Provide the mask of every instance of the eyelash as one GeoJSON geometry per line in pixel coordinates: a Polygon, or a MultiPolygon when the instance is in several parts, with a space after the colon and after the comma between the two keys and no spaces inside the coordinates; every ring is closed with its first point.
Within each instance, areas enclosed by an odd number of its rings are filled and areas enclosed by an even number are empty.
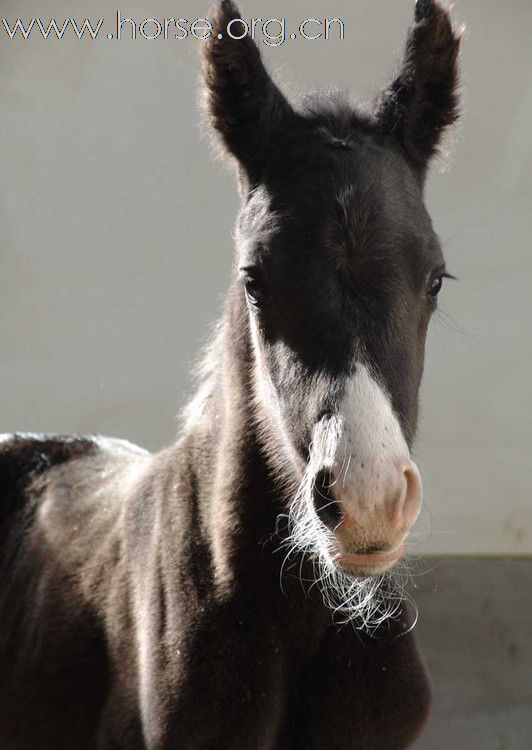
{"type": "Polygon", "coordinates": [[[443,286],[443,279],[456,279],[456,277],[445,271],[440,272],[435,275],[431,276],[428,287],[427,294],[430,298],[436,299],[443,286]]]}
{"type": "Polygon", "coordinates": [[[240,277],[244,285],[247,297],[250,303],[256,306],[259,303],[260,299],[264,294],[264,285],[261,276],[260,270],[256,268],[245,268],[240,270],[240,277]]]}

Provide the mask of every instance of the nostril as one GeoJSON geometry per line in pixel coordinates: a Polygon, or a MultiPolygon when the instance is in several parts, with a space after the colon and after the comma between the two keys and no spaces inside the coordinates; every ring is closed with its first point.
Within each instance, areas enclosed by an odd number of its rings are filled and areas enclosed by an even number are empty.
{"type": "Polygon", "coordinates": [[[406,485],[403,502],[401,503],[398,521],[401,526],[408,529],[414,524],[420,512],[422,499],[422,483],[419,471],[415,463],[411,462],[403,471],[403,477],[406,485]]]}
{"type": "Polygon", "coordinates": [[[317,474],[314,482],[313,495],[314,505],[318,516],[324,525],[333,528],[337,526],[344,517],[339,504],[333,496],[331,490],[334,481],[329,469],[322,469],[317,474]]]}

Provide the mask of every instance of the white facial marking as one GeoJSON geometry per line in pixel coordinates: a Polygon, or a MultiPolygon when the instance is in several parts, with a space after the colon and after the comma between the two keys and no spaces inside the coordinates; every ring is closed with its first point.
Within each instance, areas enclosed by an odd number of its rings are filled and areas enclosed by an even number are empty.
{"type": "Polygon", "coordinates": [[[385,543],[395,536],[402,537],[406,530],[392,524],[396,509],[404,506],[404,466],[413,466],[405,439],[388,395],[364,363],[357,363],[354,375],[346,382],[342,399],[335,413],[325,416],[314,426],[309,461],[297,493],[290,506],[289,517],[290,534],[286,542],[288,563],[292,555],[303,552],[314,564],[316,581],[326,603],[342,621],[351,621],[364,628],[376,626],[400,610],[405,576],[400,564],[391,571],[380,572],[377,566],[373,577],[348,575],[338,564],[342,534],[353,534],[352,543],[385,543]],[[351,531],[333,530],[321,522],[315,507],[315,479],[321,469],[330,469],[334,483],[330,491],[354,522],[351,531]],[[381,587],[385,578],[388,586],[381,587]]]}
{"type": "Polygon", "coordinates": [[[335,619],[340,622],[352,622],[356,627],[365,629],[375,627],[399,611],[402,599],[403,577],[394,570],[393,574],[385,573],[371,577],[354,577],[345,573],[336,563],[337,540],[334,533],[321,522],[315,509],[314,500],[315,477],[319,469],[334,465],[334,457],[341,441],[341,419],[335,415],[323,417],[314,428],[308,463],[298,490],[290,505],[288,520],[290,533],[284,544],[287,552],[283,568],[289,567],[292,560],[295,568],[299,565],[298,557],[301,553],[313,563],[315,580],[322,594],[324,603],[334,611],[335,619]],[[389,582],[385,594],[382,584],[385,579],[389,582]]]}
{"type": "Polygon", "coordinates": [[[393,410],[390,398],[364,363],[357,363],[355,373],[347,380],[339,410],[341,428],[334,458],[334,471],[336,478],[335,494],[346,504],[346,511],[359,514],[370,510],[386,496],[388,487],[393,483],[401,466],[410,461],[410,454],[401,427],[393,410]]]}

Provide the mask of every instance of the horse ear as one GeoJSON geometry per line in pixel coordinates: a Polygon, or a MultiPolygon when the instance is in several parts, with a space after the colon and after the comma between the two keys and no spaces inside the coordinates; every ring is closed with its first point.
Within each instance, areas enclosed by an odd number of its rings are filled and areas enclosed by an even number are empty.
{"type": "Polygon", "coordinates": [[[296,114],[270,77],[263,63],[259,49],[248,34],[244,35],[246,28],[235,3],[230,0],[221,0],[215,7],[212,17],[213,32],[204,44],[203,71],[205,102],[213,126],[218,131],[227,150],[236,157],[252,182],[258,181],[267,159],[268,151],[278,140],[281,130],[287,127],[296,114]]]}
{"type": "Polygon", "coordinates": [[[458,57],[461,33],[453,30],[448,9],[443,5],[441,0],[417,0],[414,22],[409,31],[404,57],[398,76],[381,96],[377,109],[377,119],[382,132],[394,134],[402,143],[414,164],[424,173],[429,159],[436,151],[444,130],[459,118],[459,88],[458,57]]]}

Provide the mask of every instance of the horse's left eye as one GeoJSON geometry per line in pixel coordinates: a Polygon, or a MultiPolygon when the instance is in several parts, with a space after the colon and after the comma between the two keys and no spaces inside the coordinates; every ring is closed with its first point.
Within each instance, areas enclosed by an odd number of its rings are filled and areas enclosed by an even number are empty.
{"type": "Polygon", "coordinates": [[[429,284],[428,295],[432,297],[437,297],[442,288],[443,284],[443,275],[440,275],[433,278],[429,284]]]}

